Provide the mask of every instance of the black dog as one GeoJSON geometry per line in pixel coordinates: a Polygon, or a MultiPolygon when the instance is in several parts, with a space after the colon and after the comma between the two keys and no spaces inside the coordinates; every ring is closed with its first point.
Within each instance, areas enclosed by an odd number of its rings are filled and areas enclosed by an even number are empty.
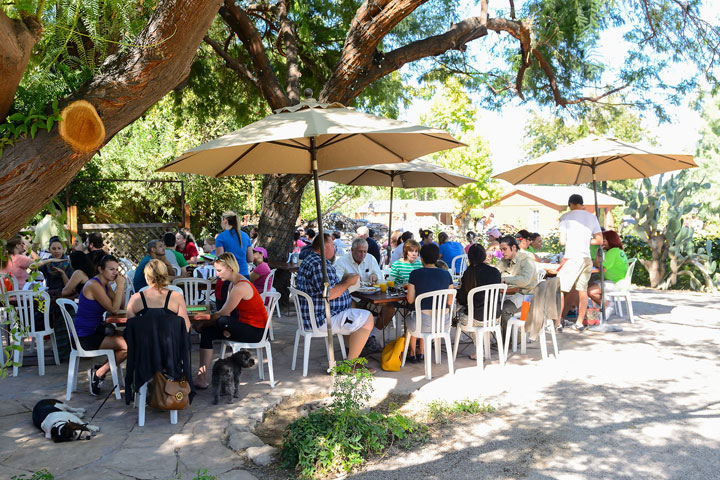
{"type": "Polygon", "coordinates": [[[85,409],[79,408],[73,408],[60,401],[53,399],[43,399],[36,403],[33,409],[32,418],[34,425],[45,433],[46,438],[51,438],[56,442],[65,442],[80,439],[83,432],[89,432],[91,436],[101,428],[81,422],[81,417],[85,414],[85,409]]]}
{"type": "Polygon", "coordinates": [[[251,367],[256,363],[247,350],[241,350],[229,357],[217,360],[213,366],[212,375],[213,399],[213,404],[217,405],[219,401],[220,390],[231,395],[229,403],[233,403],[235,398],[239,397],[239,381],[242,369],[251,367]]]}

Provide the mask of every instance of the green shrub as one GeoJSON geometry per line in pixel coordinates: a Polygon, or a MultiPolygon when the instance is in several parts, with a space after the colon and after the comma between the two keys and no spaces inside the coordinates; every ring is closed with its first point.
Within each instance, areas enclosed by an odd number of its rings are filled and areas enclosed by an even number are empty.
{"type": "Polygon", "coordinates": [[[387,414],[363,409],[372,392],[371,375],[364,368],[354,368],[367,363],[364,358],[342,361],[334,369],[335,381],[331,395],[333,403],[327,408],[319,409],[290,424],[285,431],[281,455],[282,467],[295,469],[302,477],[322,476],[336,472],[347,472],[364,461],[369,455],[381,453],[395,443],[406,446],[424,438],[425,427],[411,419],[396,413],[387,414]]]}
{"type": "Polygon", "coordinates": [[[53,480],[54,476],[46,469],[42,469],[34,473],[29,477],[25,474],[11,476],[11,480],[53,480]]]}
{"type": "Polygon", "coordinates": [[[491,413],[495,411],[494,407],[486,403],[482,404],[477,400],[464,399],[466,400],[455,401],[451,404],[441,400],[437,400],[430,403],[428,407],[428,411],[430,418],[434,421],[442,423],[446,423],[452,418],[461,415],[473,415],[491,413]]]}

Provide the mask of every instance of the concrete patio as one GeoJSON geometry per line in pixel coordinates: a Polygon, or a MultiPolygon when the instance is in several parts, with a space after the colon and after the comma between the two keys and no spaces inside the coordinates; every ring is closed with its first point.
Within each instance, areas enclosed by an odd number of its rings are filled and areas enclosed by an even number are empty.
{"type": "MultiPolygon", "coordinates": [[[[716,478],[720,467],[720,395],[718,357],[720,350],[719,296],[693,293],[636,290],[635,297],[636,324],[621,323],[624,331],[610,334],[568,332],[559,334],[560,357],[541,361],[538,343],[528,345],[528,355],[512,354],[505,369],[494,358],[481,373],[467,357],[471,347],[458,357],[456,375],[449,376],[445,356],[441,365],[433,364],[433,380],[425,381],[423,364],[407,365],[399,372],[382,372],[374,359],[369,362],[379,370],[375,380],[375,401],[380,401],[390,393],[413,393],[403,410],[420,411],[430,400],[475,398],[491,403],[498,411],[486,419],[449,425],[443,436],[418,449],[371,461],[359,477],[374,478],[529,478],[716,478]]],[[[0,381],[0,479],[48,468],[56,479],[148,479],[193,478],[198,468],[223,479],[277,478],[288,475],[253,465],[250,457],[261,463],[269,461],[268,450],[250,431],[268,409],[292,394],[326,392],[331,378],[324,373],[325,355],[321,341],[313,342],[309,376],[302,377],[302,358],[298,358],[298,370],[290,370],[296,319],[284,313],[275,323],[274,356],[276,387],[271,389],[268,381],[258,381],[256,369],[243,372],[240,398],[233,404],[212,405],[210,390],[200,392],[190,408],[180,413],[178,425],[169,425],[169,414],[147,410],[146,426],[137,427],[137,411],[111,396],[93,422],[103,429],[93,440],[54,445],[31,424],[31,408],[39,398],[64,398],[68,364],[47,366],[45,377],[37,377],[37,367],[22,367],[19,376],[0,381]]],[[[90,397],[84,372],[90,361],[81,363],[80,383],[69,404],[87,409],[89,419],[105,397],[90,397]]]]}

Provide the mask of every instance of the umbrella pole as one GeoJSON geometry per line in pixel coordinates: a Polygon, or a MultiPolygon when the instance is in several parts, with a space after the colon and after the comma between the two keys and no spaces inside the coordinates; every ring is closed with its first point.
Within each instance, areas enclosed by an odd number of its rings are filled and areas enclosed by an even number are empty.
{"type": "MultiPolygon", "coordinates": [[[[605,299],[604,280],[604,268],[603,264],[604,258],[604,253],[602,243],[598,249],[600,256],[601,262],[599,270],[600,276],[601,299],[601,303],[600,307],[601,311],[601,323],[598,325],[589,326],[589,330],[599,332],[618,332],[623,331],[621,327],[614,325],[610,325],[606,323],[605,299]]],[[[600,214],[597,196],[597,186],[595,168],[593,165],[592,169],[593,177],[593,187],[595,206],[595,211],[599,222],[600,220],[600,214]]]]}
{"type": "MultiPolygon", "coordinates": [[[[325,251],[325,243],[323,227],[322,210],[319,188],[318,167],[316,156],[315,138],[311,136],[310,141],[311,164],[313,175],[318,225],[318,234],[321,239],[322,244],[320,251],[323,279],[323,292],[322,292],[326,321],[325,321],[327,333],[326,341],[329,365],[329,369],[335,368],[335,364],[331,320],[331,313],[329,301],[329,293],[330,287],[327,269],[325,251]]],[[[343,341],[340,337],[338,341],[343,341]]]]}
{"type": "Polygon", "coordinates": [[[395,175],[391,173],[390,205],[389,210],[389,221],[388,225],[389,229],[388,233],[387,250],[387,265],[389,266],[391,262],[392,247],[391,244],[390,239],[392,235],[392,225],[393,203],[394,185],[394,181],[395,175]]]}

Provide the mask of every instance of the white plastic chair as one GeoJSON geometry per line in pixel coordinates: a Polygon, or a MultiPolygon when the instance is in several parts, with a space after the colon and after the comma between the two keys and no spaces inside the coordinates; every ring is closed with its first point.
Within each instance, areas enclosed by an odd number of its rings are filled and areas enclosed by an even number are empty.
{"type": "Polygon", "coordinates": [[[80,358],[90,358],[107,356],[112,380],[115,387],[115,396],[118,401],[121,397],[120,392],[120,388],[122,376],[122,368],[116,365],[114,351],[110,349],[84,350],[81,345],[71,316],[68,310],[71,307],[76,314],[78,306],[73,300],[65,299],[58,299],[57,302],[64,320],[71,339],[71,353],[69,359],[67,384],[66,395],[66,400],[70,401],[72,392],[77,390],[77,383],[78,379],[80,358]]]}
{"type": "Polygon", "coordinates": [[[468,254],[462,254],[453,258],[450,265],[450,272],[455,282],[459,281],[462,277],[464,272],[467,268],[468,262],[468,254]]]}
{"type": "MultiPolygon", "coordinates": [[[[145,425],[145,410],[146,404],[147,386],[147,382],[140,387],[138,392],[136,392],[135,397],[134,405],[138,410],[138,426],[141,427],[145,425]]],[[[174,425],[177,424],[178,418],[178,410],[170,410],[170,423],[174,425]]]]}
{"type": "MultiPolygon", "coordinates": [[[[293,357],[291,369],[295,371],[296,365],[296,360],[300,336],[303,335],[304,347],[303,376],[307,376],[309,360],[310,344],[312,338],[327,338],[327,333],[319,330],[317,324],[314,312],[314,303],[310,296],[303,292],[293,287],[289,287],[293,301],[295,306],[298,323],[298,328],[296,332],[294,344],[293,357]],[[301,313],[301,301],[305,301],[308,305],[311,328],[313,328],[309,331],[305,330],[301,313]]],[[[343,336],[334,332],[333,334],[337,335],[341,350],[343,359],[346,359],[346,354],[343,336]]],[[[323,340],[325,345],[327,351],[327,342],[323,340]]]]}
{"type": "Polygon", "coordinates": [[[268,316],[268,320],[261,340],[256,343],[249,343],[230,340],[217,340],[221,342],[221,349],[220,358],[224,358],[228,345],[232,350],[233,354],[242,349],[255,349],[258,357],[258,374],[260,379],[264,381],[263,352],[263,347],[266,351],[268,364],[269,379],[271,388],[274,388],[274,376],[272,360],[271,344],[268,339],[269,333],[272,329],[271,325],[273,312],[275,306],[281,297],[281,294],[277,292],[263,292],[261,296],[265,305],[268,316]]]}
{"type": "MultiPolygon", "coordinates": [[[[275,288],[273,287],[274,277],[276,273],[276,269],[272,269],[267,277],[266,277],[263,289],[263,292],[277,292],[275,288]]],[[[279,303],[275,302],[276,311],[278,318],[281,318],[280,308],[279,307],[279,303]]],[[[269,335],[272,342],[274,339],[274,335],[273,330],[271,325],[269,335]]]]}
{"type": "Polygon", "coordinates": [[[547,273],[547,271],[546,270],[542,268],[538,268],[537,273],[537,279],[538,283],[545,280],[547,273]]]}
{"type": "Polygon", "coordinates": [[[614,302],[619,316],[624,317],[622,305],[622,301],[624,300],[626,304],[629,318],[631,323],[634,323],[634,318],[630,290],[633,273],[637,259],[631,259],[625,278],[615,283],[617,289],[616,291],[606,292],[606,297],[614,302]]]}
{"type": "Polygon", "coordinates": [[[130,297],[135,293],[133,279],[134,279],[135,269],[132,269],[127,272],[126,276],[126,280],[124,290],[125,297],[124,300],[124,308],[126,309],[129,302],[130,297]]]}
{"type": "MultiPolygon", "coordinates": [[[[183,289],[175,285],[169,285],[165,287],[163,287],[169,289],[167,290],[175,291],[183,295],[184,297],[184,294],[183,289]]],[[[148,286],[144,286],[137,292],[142,292],[151,287],[148,286]]]]}
{"type": "MultiPolygon", "coordinates": [[[[513,352],[517,351],[517,338],[519,333],[521,340],[521,354],[526,354],[527,334],[525,327],[526,320],[521,320],[519,313],[510,318],[507,323],[505,339],[505,352],[507,357],[509,350],[510,337],[512,336],[513,346],[513,352]]],[[[554,355],[556,359],[559,354],[554,320],[550,319],[545,319],[543,325],[539,332],[539,339],[542,359],[544,360],[548,357],[546,341],[547,343],[546,330],[550,331],[551,338],[554,350],[554,355]]],[[[526,295],[523,300],[531,303],[533,295],[526,295]]]]}
{"type": "Polygon", "coordinates": [[[181,278],[173,280],[172,285],[181,288],[184,297],[187,305],[204,305],[209,306],[210,299],[210,295],[212,291],[212,284],[208,279],[192,278],[181,278]]]}
{"type": "Polygon", "coordinates": [[[33,281],[27,281],[24,285],[22,289],[24,291],[33,291],[35,287],[35,285],[38,285],[38,291],[42,292],[46,292],[47,291],[47,287],[45,286],[44,281],[41,281],[35,280],[33,281]]]}
{"type": "Polygon", "coordinates": [[[207,265],[202,267],[197,267],[193,272],[193,277],[199,278],[212,279],[216,277],[216,272],[214,266],[211,265],[207,265]]]}
{"type": "Polygon", "coordinates": [[[131,260],[130,260],[126,258],[120,258],[118,261],[119,265],[122,267],[121,270],[126,273],[126,277],[130,278],[129,273],[130,271],[134,271],[136,267],[131,260]]]}
{"type": "MultiPolygon", "coordinates": [[[[48,293],[44,292],[36,292],[25,290],[15,290],[8,292],[8,298],[16,300],[15,311],[18,316],[21,329],[18,334],[15,344],[21,348],[13,352],[13,361],[22,365],[23,357],[23,351],[22,347],[24,338],[30,338],[35,341],[37,348],[38,368],[40,377],[45,374],[44,349],[44,336],[50,336],[51,345],[56,365],[60,365],[56,338],[54,330],[49,325],[49,317],[51,302],[48,293]],[[36,309],[34,300],[37,296],[44,304],[45,308],[43,314],[43,324],[40,329],[35,323],[35,311],[36,309]]],[[[13,376],[18,376],[18,364],[13,367],[13,376]]]]}
{"type": "Polygon", "coordinates": [[[426,379],[431,380],[431,359],[432,345],[431,340],[435,340],[435,359],[437,364],[441,364],[441,350],[440,340],[444,339],[446,344],[449,370],[450,374],[454,374],[454,358],[449,326],[446,331],[445,325],[447,316],[452,320],[455,303],[455,298],[457,291],[453,289],[443,289],[418,295],[415,299],[415,311],[416,327],[414,332],[406,332],[405,343],[402,361],[402,366],[405,365],[406,358],[411,336],[424,339],[425,349],[425,369],[426,379]],[[431,330],[427,332],[422,332],[423,322],[421,305],[424,298],[432,300],[431,319],[431,330]]]}
{"type": "Polygon", "coordinates": [[[455,356],[458,349],[460,337],[463,332],[475,335],[477,366],[481,370],[484,366],[484,358],[490,359],[490,334],[495,333],[498,344],[498,354],[501,365],[505,364],[507,351],[503,348],[502,341],[500,316],[497,314],[499,305],[503,305],[507,288],[507,284],[492,284],[474,288],[468,292],[468,321],[467,325],[458,324],[456,329],[455,346],[455,356]],[[474,320],[474,309],[475,295],[484,295],[482,326],[473,326],[474,320]]]}

